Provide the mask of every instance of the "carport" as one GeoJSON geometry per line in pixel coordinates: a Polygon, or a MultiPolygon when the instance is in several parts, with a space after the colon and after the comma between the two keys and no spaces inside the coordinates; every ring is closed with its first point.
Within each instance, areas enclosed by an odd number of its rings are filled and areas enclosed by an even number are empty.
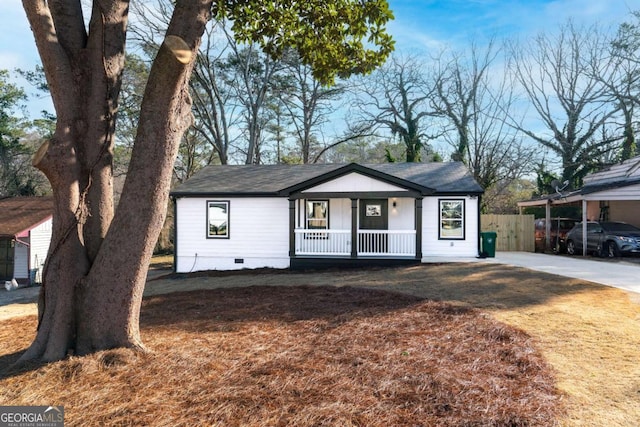
{"type": "MultiPolygon", "coordinates": [[[[572,204],[581,206],[583,235],[587,235],[586,227],[587,221],[622,221],[640,227],[640,155],[621,163],[610,166],[594,173],[588,174],[584,179],[584,184],[582,189],[564,193],[559,188],[556,194],[542,196],[536,199],[518,202],[518,206],[521,214],[524,207],[531,206],[545,206],[546,218],[546,246],[550,245],[550,214],[551,206],[572,204]]],[[[583,239],[583,255],[586,255],[586,239],[583,239]]]]}

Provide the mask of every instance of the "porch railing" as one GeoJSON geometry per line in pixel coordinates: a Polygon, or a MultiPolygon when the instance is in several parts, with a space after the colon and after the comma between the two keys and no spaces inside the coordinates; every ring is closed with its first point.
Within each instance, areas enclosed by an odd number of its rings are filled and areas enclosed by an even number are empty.
{"type": "Polygon", "coordinates": [[[337,256],[349,256],[351,253],[351,230],[323,230],[295,229],[295,241],[296,255],[314,255],[337,256]]]}
{"type": "MultiPolygon", "coordinates": [[[[416,238],[416,230],[357,230],[357,256],[400,256],[404,257],[415,256],[416,238]]],[[[323,230],[295,229],[295,254],[305,256],[341,256],[346,257],[351,256],[351,230],[323,230]]]]}

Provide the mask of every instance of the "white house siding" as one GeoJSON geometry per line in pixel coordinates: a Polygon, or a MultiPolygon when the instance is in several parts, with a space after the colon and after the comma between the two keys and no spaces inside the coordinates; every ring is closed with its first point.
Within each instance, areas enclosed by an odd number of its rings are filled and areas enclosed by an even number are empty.
{"type": "Polygon", "coordinates": [[[423,256],[464,257],[478,256],[478,198],[464,197],[425,197],[423,200],[423,214],[422,225],[423,229],[422,238],[423,256]],[[439,239],[439,200],[447,200],[445,199],[465,200],[464,225],[464,232],[465,236],[464,240],[445,240],[439,239]]]}
{"type": "Polygon", "coordinates": [[[389,230],[415,230],[415,199],[411,198],[391,198],[388,202],[388,215],[389,221],[388,226],[389,230]],[[396,203],[396,207],[393,207],[394,200],[396,203]]]}
{"type": "Polygon", "coordinates": [[[406,189],[371,178],[354,172],[337,178],[322,184],[304,190],[303,193],[308,192],[349,192],[360,191],[364,192],[383,191],[407,191],[406,189]]]}
{"type": "Polygon", "coordinates": [[[329,199],[329,228],[335,230],[351,230],[351,203],[350,199],[329,199]]]}
{"type": "Polygon", "coordinates": [[[249,268],[289,268],[289,201],[284,198],[178,198],[177,202],[177,248],[176,271],[180,273],[203,270],[231,270],[249,268]],[[206,237],[207,226],[206,222],[207,200],[229,200],[229,239],[211,239],[206,237]]]}
{"type": "Polygon", "coordinates": [[[36,273],[35,279],[38,283],[40,281],[43,268],[48,252],[50,244],[52,232],[52,220],[50,219],[33,228],[30,233],[30,255],[29,268],[37,270],[36,273]]]}

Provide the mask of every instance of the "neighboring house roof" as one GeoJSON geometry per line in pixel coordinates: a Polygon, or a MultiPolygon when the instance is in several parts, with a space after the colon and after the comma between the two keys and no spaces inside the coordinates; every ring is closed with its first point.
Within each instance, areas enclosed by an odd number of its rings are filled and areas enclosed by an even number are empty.
{"type": "Polygon", "coordinates": [[[586,195],[608,190],[640,184],[640,156],[636,156],[621,163],[609,166],[599,171],[588,174],[583,181],[583,188],[562,194],[543,195],[529,200],[518,202],[518,206],[528,206],[541,205],[545,204],[547,200],[557,201],[559,203],[568,202],[572,202],[580,200],[586,195]]]}
{"type": "Polygon", "coordinates": [[[588,174],[584,179],[582,194],[588,194],[609,189],[624,187],[640,183],[640,156],[636,156],[621,163],[610,166],[594,173],[588,174]]]}
{"type": "Polygon", "coordinates": [[[50,218],[53,212],[53,197],[16,197],[10,198],[0,199],[0,236],[7,237],[12,237],[19,236],[35,227],[50,218]]]}
{"type": "Polygon", "coordinates": [[[172,195],[178,197],[218,195],[267,196],[284,196],[349,173],[355,172],[427,194],[481,194],[483,190],[461,162],[435,163],[394,163],[361,165],[353,163],[349,164],[261,165],[214,165],[206,167],[172,191],[172,195]]]}

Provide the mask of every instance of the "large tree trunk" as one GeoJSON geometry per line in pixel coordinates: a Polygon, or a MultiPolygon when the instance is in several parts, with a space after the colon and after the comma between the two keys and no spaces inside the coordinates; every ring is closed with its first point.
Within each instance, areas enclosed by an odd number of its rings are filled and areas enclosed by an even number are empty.
{"type": "Polygon", "coordinates": [[[88,34],[85,30],[79,2],[51,4],[43,0],[24,0],[23,4],[33,30],[50,87],[58,119],[55,136],[42,146],[33,163],[44,172],[52,184],[55,205],[51,247],[44,273],[39,309],[39,324],[36,338],[21,359],[57,360],[72,352],[80,354],[116,347],[143,347],[139,331],[139,311],[149,263],[155,242],[164,222],[173,166],[182,134],[190,124],[190,104],[188,82],[199,40],[210,14],[211,0],[178,0],[164,43],[160,49],[152,67],[141,110],[138,130],[127,177],[117,211],[113,214],[112,151],[118,95],[124,61],[124,48],[129,1],[95,1],[88,34]]]}

